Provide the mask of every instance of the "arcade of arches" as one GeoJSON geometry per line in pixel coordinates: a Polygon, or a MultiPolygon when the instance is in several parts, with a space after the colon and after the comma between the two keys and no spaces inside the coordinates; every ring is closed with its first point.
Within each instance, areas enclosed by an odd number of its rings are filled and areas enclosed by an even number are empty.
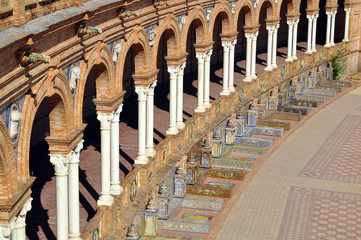
{"type": "MultiPolygon", "coordinates": [[[[285,82],[301,91],[309,86],[296,87],[297,78],[305,71],[311,76],[324,70],[325,79],[331,79],[328,64],[335,55],[346,64],[341,80],[359,71],[360,27],[361,4],[356,0],[289,0],[143,1],[136,0],[128,1],[48,1],[36,0],[31,3],[15,0],[0,7],[0,49],[0,150],[1,188],[0,239],[97,239],[111,235],[118,239],[137,239],[141,236],[152,237],[157,236],[157,218],[166,230],[168,211],[177,206],[169,199],[183,199],[186,193],[198,188],[191,176],[197,169],[210,169],[210,164],[204,152],[217,158],[217,135],[224,146],[231,143],[232,134],[227,135],[235,115],[246,118],[253,111],[257,112],[257,119],[263,119],[260,106],[271,112],[275,106],[284,107],[282,97],[285,82]],[[225,134],[218,132],[221,127],[225,134]]],[[[303,101],[312,104],[319,95],[303,97],[303,101]]],[[[264,120],[265,127],[280,127],[275,122],[264,120]]],[[[182,201],[197,204],[201,201],[190,198],[182,201]]],[[[252,128],[251,116],[247,125],[252,128]]],[[[327,92],[338,87],[328,87],[327,92]]],[[[295,98],[288,94],[288,100],[295,98]]]]}

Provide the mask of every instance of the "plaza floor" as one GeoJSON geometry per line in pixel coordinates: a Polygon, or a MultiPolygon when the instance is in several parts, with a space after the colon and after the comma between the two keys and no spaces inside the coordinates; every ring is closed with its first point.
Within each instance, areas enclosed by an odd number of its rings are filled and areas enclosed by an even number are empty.
{"type": "Polygon", "coordinates": [[[219,229],[214,229],[209,239],[259,240],[263,239],[292,240],[314,239],[321,240],[344,239],[361,239],[361,179],[360,175],[361,167],[361,87],[358,87],[326,106],[309,119],[286,139],[269,157],[255,173],[233,205],[228,210],[227,216],[219,221],[219,229]]]}
{"type": "MultiPolygon", "coordinates": [[[[85,226],[87,222],[95,213],[96,200],[98,199],[100,191],[100,136],[99,123],[94,115],[87,122],[88,125],[84,134],[84,148],[80,156],[80,219],[81,229],[85,226]]],[[[48,174],[53,172],[52,167],[49,163],[40,171],[43,176],[45,171],[47,173],[46,177],[40,177],[36,181],[33,190],[33,210],[28,214],[27,227],[27,235],[29,239],[55,239],[56,233],[56,213],[55,190],[55,176],[48,174]]],[[[132,169],[132,165],[137,155],[137,103],[136,98],[126,99],[124,104],[123,111],[120,116],[120,161],[121,179],[132,169]]],[[[156,145],[165,138],[165,133],[168,128],[169,120],[169,114],[168,110],[169,102],[169,95],[165,95],[161,86],[155,88],[155,105],[154,114],[155,118],[154,127],[154,141],[156,145]]],[[[183,118],[187,119],[193,115],[197,103],[196,92],[196,88],[197,84],[196,75],[185,76],[187,83],[185,82],[183,113],[183,118]]],[[[222,68],[216,69],[211,70],[210,99],[213,100],[218,98],[222,88],[222,68]]],[[[241,85],[244,78],[245,70],[245,60],[236,62],[234,81],[234,85],[241,85]]],[[[257,54],[256,74],[262,74],[266,65],[267,53],[257,54]]],[[[278,48],[277,63],[279,66],[285,62],[287,47],[278,48]]],[[[304,55],[306,42],[302,42],[298,44],[297,56],[300,57],[304,55]]],[[[230,220],[227,219],[224,226],[225,228],[230,220]]],[[[43,154],[41,158],[46,158],[48,154],[43,154]]],[[[272,183],[274,179],[269,179],[268,184],[272,183]]],[[[220,234],[227,231],[222,229],[220,234]]],[[[317,46],[318,50],[322,46],[317,46]]],[[[300,178],[305,180],[309,178],[300,178]]],[[[255,192],[261,195],[261,192],[255,192]]],[[[221,237],[218,239],[227,239],[221,237]]]]}

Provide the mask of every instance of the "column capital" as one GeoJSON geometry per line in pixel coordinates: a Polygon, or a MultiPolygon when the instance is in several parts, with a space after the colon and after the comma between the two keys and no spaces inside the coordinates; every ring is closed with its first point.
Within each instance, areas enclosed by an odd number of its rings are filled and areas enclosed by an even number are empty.
{"type": "MultiPolygon", "coordinates": [[[[135,91],[138,95],[138,101],[146,101],[147,95],[147,91],[148,91],[147,87],[141,86],[137,86],[136,88],[135,86],[135,91]]],[[[169,68],[168,66],[168,72],[169,70],[170,66],[169,68]]]]}
{"type": "Polygon", "coordinates": [[[266,28],[269,32],[273,32],[275,30],[275,26],[273,25],[270,25],[266,26],[266,28]]]}
{"type": "Polygon", "coordinates": [[[53,164],[55,171],[55,175],[58,176],[67,176],[68,174],[68,162],[69,164],[68,157],[70,156],[66,155],[50,154],[49,153],[50,158],[50,162],[53,164]]]}
{"type": "Polygon", "coordinates": [[[80,153],[83,148],[83,144],[84,140],[81,140],[79,144],[70,152],[68,160],[69,160],[69,164],[74,164],[79,163],[79,159],[80,153]]]}
{"type": "MultiPolygon", "coordinates": [[[[196,52],[196,58],[198,59],[198,63],[203,63],[206,57],[207,53],[201,52],[196,52]]],[[[223,42],[222,45],[223,47],[223,42]]]]}
{"type": "Polygon", "coordinates": [[[212,57],[213,50],[211,50],[207,52],[207,54],[206,61],[210,61],[211,55],[212,57]]]}
{"type": "Polygon", "coordinates": [[[333,13],[333,11],[326,11],[326,15],[332,15],[333,13]]]}
{"type": "Polygon", "coordinates": [[[232,43],[230,42],[232,41],[222,41],[222,46],[224,49],[224,51],[229,51],[229,47],[230,48],[232,43]]]}
{"type": "Polygon", "coordinates": [[[186,62],[182,63],[179,67],[179,70],[178,75],[183,75],[184,74],[184,70],[186,66],[186,62]]]}
{"type": "Polygon", "coordinates": [[[287,20],[287,23],[289,26],[290,29],[293,25],[294,23],[294,20],[287,20]]]}
{"type": "Polygon", "coordinates": [[[100,122],[100,129],[110,129],[110,125],[113,118],[113,113],[97,113],[97,118],[100,122]]]}
{"type": "Polygon", "coordinates": [[[15,221],[15,228],[22,228],[26,226],[26,222],[25,224],[26,218],[26,214],[31,210],[32,206],[32,202],[33,198],[29,198],[27,202],[24,205],[15,221]]]}
{"type": "Polygon", "coordinates": [[[0,225],[0,239],[9,240],[10,238],[11,232],[12,230],[10,226],[2,225],[0,225]]]}
{"type": "Polygon", "coordinates": [[[297,20],[294,20],[294,24],[298,24],[299,23],[299,19],[295,19],[297,20]]]}
{"type": "Polygon", "coordinates": [[[310,21],[312,21],[315,15],[311,14],[310,15],[306,15],[306,18],[310,21]]]}
{"type": "Polygon", "coordinates": [[[257,38],[259,34],[259,32],[255,32],[256,33],[253,33],[252,39],[254,42],[257,38]]]}
{"type": "Polygon", "coordinates": [[[351,9],[352,8],[344,8],[344,10],[345,12],[350,13],[351,9]]]}
{"type": "Polygon", "coordinates": [[[237,43],[237,39],[233,40],[231,43],[231,47],[235,47],[236,43],[237,43]]]}
{"type": "Polygon", "coordinates": [[[253,37],[253,33],[245,33],[245,38],[246,36],[247,41],[251,41],[253,37]]]}
{"type": "Polygon", "coordinates": [[[121,104],[113,113],[112,123],[116,123],[119,122],[119,118],[121,113],[123,109],[123,104],[121,104]]]}
{"type": "Polygon", "coordinates": [[[157,81],[153,82],[149,87],[147,93],[148,96],[154,96],[154,90],[156,86],[157,81]]]}
{"type": "Polygon", "coordinates": [[[332,12],[332,14],[334,17],[337,13],[337,10],[336,10],[332,12]]]}

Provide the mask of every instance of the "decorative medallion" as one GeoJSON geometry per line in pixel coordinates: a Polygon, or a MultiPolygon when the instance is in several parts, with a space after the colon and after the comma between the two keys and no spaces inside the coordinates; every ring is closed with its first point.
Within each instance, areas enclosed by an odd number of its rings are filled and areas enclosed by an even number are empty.
{"type": "Polygon", "coordinates": [[[322,48],[320,51],[320,60],[323,60],[324,56],[324,51],[322,48]]]}
{"type": "Polygon", "coordinates": [[[281,69],[281,77],[283,78],[285,75],[285,66],[282,66],[281,69]]]}
{"type": "Polygon", "coordinates": [[[167,145],[164,145],[162,151],[161,157],[161,161],[163,166],[165,165],[167,159],[168,149],[167,145]]]}
{"type": "Polygon", "coordinates": [[[137,183],[136,178],[134,178],[131,183],[130,186],[130,199],[133,203],[136,197],[137,191],[137,183]]]}
{"type": "Polygon", "coordinates": [[[98,227],[96,227],[93,232],[92,236],[92,240],[99,240],[100,239],[99,235],[99,231],[98,227]]]}
{"type": "Polygon", "coordinates": [[[244,97],[244,90],[242,86],[239,91],[239,101],[242,102],[244,97]]]}
{"type": "Polygon", "coordinates": [[[216,117],[218,118],[220,116],[221,110],[221,105],[219,101],[216,106],[216,117]]]}
{"type": "Polygon", "coordinates": [[[301,59],[301,68],[304,68],[305,64],[305,59],[303,56],[301,59]]]}
{"type": "Polygon", "coordinates": [[[190,135],[191,139],[193,139],[196,131],[195,126],[196,124],[194,120],[193,120],[190,125],[190,135]]]}
{"type": "Polygon", "coordinates": [[[263,88],[265,84],[265,79],[264,74],[260,79],[260,88],[263,88]]]}

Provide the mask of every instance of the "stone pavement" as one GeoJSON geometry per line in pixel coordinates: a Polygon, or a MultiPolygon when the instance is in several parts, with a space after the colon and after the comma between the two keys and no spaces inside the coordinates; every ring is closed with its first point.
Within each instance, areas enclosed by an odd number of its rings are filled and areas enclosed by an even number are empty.
{"type": "MultiPolygon", "coordinates": [[[[79,171],[80,175],[80,225],[82,229],[95,213],[96,202],[99,196],[100,190],[100,130],[99,124],[95,114],[84,121],[88,124],[84,134],[84,148],[80,155],[79,171]]],[[[28,213],[27,230],[27,236],[31,239],[55,239],[56,233],[56,219],[55,176],[52,174],[54,170],[48,160],[47,146],[43,146],[41,153],[34,158],[41,159],[49,164],[39,171],[42,176],[34,174],[37,178],[36,182],[37,186],[32,197],[34,198],[32,211],[28,213]],[[46,177],[44,177],[44,172],[47,172],[46,177]]],[[[124,100],[123,111],[120,116],[120,178],[123,179],[128,172],[132,170],[132,165],[137,155],[137,96],[124,100]]],[[[168,128],[169,120],[169,86],[165,85],[160,85],[155,88],[154,129],[154,143],[156,144],[162,141],[165,137],[165,133],[168,128]]],[[[184,105],[183,117],[185,120],[192,116],[197,104],[197,74],[184,76],[184,105]]],[[[222,90],[222,67],[211,67],[210,99],[213,100],[217,98],[222,90]]],[[[234,80],[234,85],[242,85],[245,73],[245,68],[246,60],[236,61],[234,80]]],[[[257,60],[256,71],[258,75],[263,73],[266,66],[267,52],[257,54],[257,60]]],[[[278,48],[277,63],[280,66],[284,63],[287,52],[287,47],[278,48]]],[[[300,57],[304,55],[306,42],[298,42],[297,56],[300,57]]],[[[317,50],[323,46],[317,45],[317,50]]]]}
{"type": "Polygon", "coordinates": [[[361,86],[323,108],[288,137],[271,155],[249,182],[231,209],[217,235],[210,238],[222,240],[231,239],[238,240],[245,239],[250,240],[277,239],[282,240],[325,239],[361,239],[361,180],[359,174],[361,167],[361,140],[360,136],[361,126],[361,86]]]}

